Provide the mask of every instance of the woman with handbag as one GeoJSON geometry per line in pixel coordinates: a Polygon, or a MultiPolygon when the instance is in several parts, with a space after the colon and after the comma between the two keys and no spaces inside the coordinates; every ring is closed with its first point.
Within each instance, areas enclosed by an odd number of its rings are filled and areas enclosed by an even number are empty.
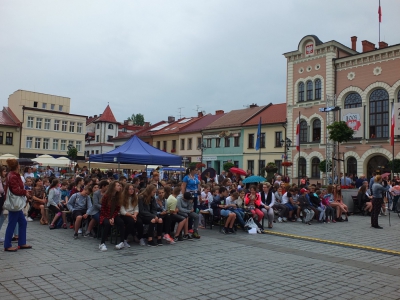
{"type": "Polygon", "coordinates": [[[10,170],[7,179],[7,187],[6,200],[4,206],[9,212],[9,219],[5,237],[4,246],[4,250],[14,252],[18,249],[29,249],[33,247],[26,244],[26,234],[27,222],[22,211],[26,203],[26,199],[25,197],[30,195],[30,191],[25,190],[21,177],[18,172],[19,168],[19,162],[15,159],[8,159],[7,164],[10,170]],[[17,222],[19,226],[19,232],[18,247],[12,247],[11,243],[13,235],[14,230],[17,222]]]}

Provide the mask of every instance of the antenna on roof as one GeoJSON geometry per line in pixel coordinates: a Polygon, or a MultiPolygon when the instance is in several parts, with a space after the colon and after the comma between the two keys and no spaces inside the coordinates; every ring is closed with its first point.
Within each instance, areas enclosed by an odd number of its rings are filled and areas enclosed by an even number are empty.
{"type": "Polygon", "coordinates": [[[198,113],[200,108],[202,108],[198,105],[196,105],[196,109],[193,110],[196,110],[197,114],[198,113]]]}
{"type": "Polygon", "coordinates": [[[182,117],[182,109],[185,107],[180,107],[178,108],[179,112],[179,119],[183,118],[182,117]]]}
{"type": "Polygon", "coordinates": [[[251,106],[249,105],[243,105],[243,107],[249,108],[251,106]]]}

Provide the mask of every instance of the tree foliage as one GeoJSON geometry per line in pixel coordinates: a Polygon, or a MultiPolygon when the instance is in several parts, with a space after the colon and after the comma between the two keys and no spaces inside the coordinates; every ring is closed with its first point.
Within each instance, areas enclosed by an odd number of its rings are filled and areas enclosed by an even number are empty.
{"type": "Polygon", "coordinates": [[[332,163],[329,159],[328,162],[328,170],[326,170],[326,160],[324,160],[319,163],[319,170],[322,172],[326,173],[327,171],[330,172],[331,172],[332,168],[332,163]]]}
{"type": "Polygon", "coordinates": [[[342,121],[337,121],[332,123],[333,124],[326,126],[329,131],[329,139],[330,139],[336,142],[341,143],[346,142],[352,139],[355,131],[347,126],[346,122],[342,121]]]}
{"type": "Polygon", "coordinates": [[[133,122],[134,125],[143,126],[145,121],[144,116],[143,114],[139,113],[137,114],[132,114],[130,118],[129,116],[127,119],[133,122]]]}
{"type": "Polygon", "coordinates": [[[68,147],[67,156],[72,160],[76,160],[78,153],[77,149],[75,148],[77,147],[68,147]]]}
{"type": "Polygon", "coordinates": [[[230,172],[229,171],[233,166],[234,168],[234,164],[230,162],[227,162],[223,164],[223,168],[226,172],[230,172]]]}
{"type": "Polygon", "coordinates": [[[392,160],[389,161],[388,166],[392,171],[393,162],[394,164],[394,173],[400,173],[400,159],[394,159],[394,161],[392,160]]]}

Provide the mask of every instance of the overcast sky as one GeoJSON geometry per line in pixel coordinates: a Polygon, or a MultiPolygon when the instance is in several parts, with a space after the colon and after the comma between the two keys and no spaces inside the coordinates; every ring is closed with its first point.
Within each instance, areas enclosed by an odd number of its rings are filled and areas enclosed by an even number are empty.
{"type": "MultiPolygon", "coordinates": [[[[146,0],[140,1],[38,0],[32,1],[0,0],[0,105],[6,106],[9,95],[20,89],[71,97],[71,113],[86,115],[100,114],[109,103],[118,121],[122,121],[133,113],[143,113],[147,122],[155,123],[171,115],[179,118],[179,108],[182,107],[182,116],[195,116],[197,106],[208,114],[220,109],[227,111],[241,108],[252,103],[263,104],[285,102],[286,62],[283,53],[296,50],[301,38],[309,34],[316,34],[323,42],[335,40],[350,47],[350,36],[358,36],[358,51],[363,39],[378,44],[378,0],[282,0],[244,1],[228,0],[178,1],[166,0],[158,1],[146,0]]],[[[381,0],[382,11],[381,38],[391,45],[400,43],[400,0],[381,0]]]]}

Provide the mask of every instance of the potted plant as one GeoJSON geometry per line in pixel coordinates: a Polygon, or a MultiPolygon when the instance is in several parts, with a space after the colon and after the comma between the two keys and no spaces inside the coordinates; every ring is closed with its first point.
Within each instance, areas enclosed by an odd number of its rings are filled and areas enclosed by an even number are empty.
{"type": "Polygon", "coordinates": [[[282,166],[285,167],[289,167],[293,165],[293,163],[289,161],[284,161],[283,163],[282,161],[282,166]]]}
{"type": "Polygon", "coordinates": [[[174,149],[171,149],[171,153],[175,153],[176,151],[175,147],[174,149]]]}

